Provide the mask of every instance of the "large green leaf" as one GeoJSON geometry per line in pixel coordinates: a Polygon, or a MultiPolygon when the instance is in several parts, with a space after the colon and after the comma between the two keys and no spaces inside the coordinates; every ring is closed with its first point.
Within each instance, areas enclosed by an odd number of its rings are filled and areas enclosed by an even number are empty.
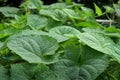
{"type": "Polygon", "coordinates": [[[112,40],[106,36],[102,34],[96,33],[80,33],[82,34],[78,35],[78,38],[89,46],[99,51],[105,52],[105,49],[106,47],[111,45],[114,44],[112,40]]]}
{"type": "Polygon", "coordinates": [[[3,12],[1,13],[7,17],[16,17],[14,16],[18,13],[19,9],[14,7],[0,7],[0,12],[3,12]]]}
{"type": "Polygon", "coordinates": [[[81,32],[76,29],[69,26],[60,26],[53,28],[49,30],[49,32],[51,35],[52,36],[60,42],[67,40],[72,37],[75,37],[75,35],[80,34],[80,33],[81,32]]]}
{"type": "Polygon", "coordinates": [[[78,35],[78,38],[86,44],[94,49],[95,49],[109,55],[112,57],[115,57],[113,58],[117,59],[118,62],[120,62],[120,53],[119,46],[114,43],[112,39],[111,39],[107,36],[100,33],[92,32],[94,33],[90,32],[92,33],[80,33],[82,34],[78,35]]]}
{"type": "Polygon", "coordinates": [[[43,16],[32,14],[31,13],[28,17],[27,22],[27,24],[35,29],[40,29],[46,26],[47,18],[43,17],[43,16]]]}
{"type": "Polygon", "coordinates": [[[36,76],[37,80],[42,80],[40,79],[45,80],[95,80],[97,77],[98,76],[106,69],[108,65],[108,61],[106,56],[103,54],[88,47],[83,48],[85,49],[82,54],[82,58],[80,58],[80,53],[79,51],[81,50],[80,47],[76,48],[75,46],[71,45],[69,45],[65,50],[68,50],[66,51],[65,51],[65,55],[70,55],[68,56],[67,56],[58,62],[54,64],[52,68],[49,68],[52,70],[47,70],[42,73],[39,72],[36,76]],[[75,51],[76,50],[78,51],[75,51]]]}
{"type": "Polygon", "coordinates": [[[31,63],[50,63],[55,61],[56,59],[55,55],[54,55],[56,50],[58,49],[58,45],[57,41],[53,38],[50,37],[46,35],[29,35],[25,36],[21,36],[17,38],[15,38],[9,41],[8,42],[7,44],[8,48],[15,52],[15,53],[21,57],[25,60],[26,60],[31,63]]]}

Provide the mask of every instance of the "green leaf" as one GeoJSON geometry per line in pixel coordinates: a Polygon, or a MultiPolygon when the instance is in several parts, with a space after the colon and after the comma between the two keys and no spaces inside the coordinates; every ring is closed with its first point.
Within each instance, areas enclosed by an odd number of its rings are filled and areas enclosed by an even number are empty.
{"type": "Polygon", "coordinates": [[[110,44],[114,44],[114,43],[111,39],[106,36],[102,34],[96,33],[81,33],[79,36],[78,34],[78,38],[89,46],[99,51],[100,51],[104,52],[106,47],[112,45],[110,44]]]}
{"type": "Polygon", "coordinates": [[[63,23],[61,21],[57,21],[53,19],[49,18],[47,24],[46,29],[49,30],[52,28],[56,27],[57,26],[61,26],[63,23]]]}
{"type": "Polygon", "coordinates": [[[81,19],[82,16],[77,12],[73,11],[75,10],[67,9],[63,9],[63,10],[68,16],[69,17],[75,19],[81,19]]]}
{"type": "Polygon", "coordinates": [[[30,9],[40,9],[42,5],[42,4],[41,0],[27,0],[29,1],[25,3],[27,3],[27,7],[30,9]]]}
{"type": "Polygon", "coordinates": [[[80,68],[80,80],[95,80],[101,73],[105,71],[105,70],[108,66],[108,59],[106,55],[102,54],[102,53],[92,49],[92,48],[86,46],[84,47],[83,48],[83,52],[82,57],[83,55],[82,61],[83,61],[80,68]]]}
{"type": "MultiPolygon", "coordinates": [[[[77,46],[75,42],[70,43],[70,41],[65,47],[65,51],[64,49],[65,53],[64,57],[72,61],[77,64],[78,64],[79,61],[82,54],[82,49],[81,45],[77,44],[77,46]]],[[[76,40],[76,42],[77,42],[77,41],[76,40]]]]}
{"type": "Polygon", "coordinates": [[[54,13],[53,13],[56,18],[60,21],[65,22],[67,20],[67,16],[62,10],[56,9],[54,13]]]}
{"type": "Polygon", "coordinates": [[[66,0],[64,1],[68,4],[72,4],[72,0],[66,0]]]}
{"type": "Polygon", "coordinates": [[[19,11],[19,9],[14,7],[0,7],[0,13],[1,11],[3,15],[7,17],[15,17],[15,16],[19,11]]]}
{"type": "Polygon", "coordinates": [[[49,9],[62,9],[71,7],[71,6],[64,3],[53,3],[55,4],[51,4],[48,8],[49,9]]]}
{"type": "Polygon", "coordinates": [[[50,17],[55,20],[58,21],[60,20],[58,19],[54,16],[54,10],[49,9],[49,10],[42,9],[42,11],[41,9],[39,13],[42,15],[50,17]]]}
{"type": "Polygon", "coordinates": [[[102,14],[102,12],[100,8],[94,3],[95,11],[98,16],[101,16],[102,14]]]}
{"type": "Polygon", "coordinates": [[[4,24],[0,24],[0,39],[6,38],[11,35],[14,34],[14,33],[20,31],[14,28],[4,24]]]}
{"type": "Polygon", "coordinates": [[[21,36],[17,38],[11,39],[13,40],[8,41],[7,45],[9,49],[11,49],[13,51],[23,59],[29,62],[30,63],[46,63],[46,64],[56,61],[55,52],[58,48],[58,44],[56,40],[55,39],[50,37],[46,35],[28,35],[26,36],[21,36]]]}
{"type": "Polygon", "coordinates": [[[14,39],[15,38],[24,36],[29,35],[50,35],[46,32],[40,31],[25,29],[27,30],[23,30],[9,37],[8,40],[14,39]]]}
{"type": "Polygon", "coordinates": [[[109,37],[120,38],[120,30],[115,28],[116,27],[109,27],[104,30],[102,29],[94,29],[90,28],[92,29],[88,28],[83,28],[82,30],[88,33],[93,33],[93,32],[97,33],[104,34],[104,35],[109,37]]]}
{"type": "Polygon", "coordinates": [[[15,64],[11,65],[11,70],[10,68],[11,75],[11,79],[14,80],[32,80],[33,76],[34,78],[35,73],[39,71],[43,65],[41,64],[42,65],[38,64],[32,64],[23,63],[19,64],[15,64]]]}
{"type": "Polygon", "coordinates": [[[40,29],[46,26],[47,18],[43,17],[43,16],[32,14],[31,13],[28,17],[27,22],[27,24],[35,29],[40,29]]]}
{"type": "Polygon", "coordinates": [[[85,7],[81,7],[83,13],[85,17],[93,17],[94,20],[94,11],[92,9],[85,7]]]}
{"type": "Polygon", "coordinates": [[[105,30],[108,32],[113,33],[120,33],[120,29],[117,28],[113,26],[109,26],[111,27],[107,27],[105,30]]]}
{"type": "Polygon", "coordinates": [[[107,13],[111,13],[111,14],[115,11],[112,7],[108,6],[104,6],[104,8],[105,8],[107,13]]]}
{"type": "Polygon", "coordinates": [[[8,70],[4,68],[4,67],[0,65],[0,80],[9,80],[8,71],[8,70]]]}
{"type": "Polygon", "coordinates": [[[67,18],[65,13],[61,10],[57,9],[53,10],[54,9],[47,9],[45,10],[44,8],[42,11],[41,9],[39,13],[42,15],[44,15],[52,18],[53,19],[57,21],[63,21],[63,23],[66,19],[67,18]]]}
{"type": "Polygon", "coordinates": [[[112,39],[111,39],[107,36],[100,33],[92,32],[94,33],[90,32],[92,33],[82,33],[79,35],[78,36],[79,39],[92,48],[99,51],[109,55],[110,56],[114,58],[120,63],[120,53],[119,46],[118,46],[114,43],[112,39]]]}
{"type": "Polygon", "coordinates": [[[18,29],[21,29],[27,27],[27,16],[29,15],[25,15],[17,16],[16,14],[15,19],[16,20],[12,20],[10,24],[14,27],[18,29]]]}
{"type": "Polygon", "coordinates": [[[91,21],[86,21],[88,22],[81,22],[76,24],[76,26],[80,26],[90,28],[101,28],[103,26],[98,23],[94,21],[95,22],[91,21]]]}
{"type": "Polygon", "coordinates": [[[0,49],[3,47],[4,43],[5,42],[0,42],[0,49]]]}
{"type": "Polygon", "coordinates": [[[57,74],[61,74],[59,75],[63,74],[66,76],[63,76],[69,78],[66,80],[72,80],[70,79],[74,80],[72,79],[77,80],[95,80],[98,75],[99,75],[107,68],[108,64],[107,58],[101,53],[94,50],[88,47],[85,47],[83,51],[82,56],[82,57],[81,59],[79,55],[81,55],[78,51],[76,54],[76,51],[72,50],[74,49],[74,47],[73,45],[73,49],[72,48],[71,50],[72,46],[71,44],[71,48],[69,48],[69,52],[66,52],[66,53],[68,56],[67,60],[60,61],[59,63],[56,63],[54,68],[57,73],[57,74]],[[77,58],[74,62],[75,57],[76,59],[76,56],[79,56],[79,58],[77,58]],[[72,56],[70,60],[69,57],[71,56],[72,56]],[[74,56],[74,59],[72,57],[74,56]],[[60,71],[62,73],[59,73],[60,71]],[[75,56],[73,55],[77,55],[75,56]]]}
{"type": "Polygon", "coordinates": [[[59,26],[54,28],[53,28],[49,30],[49,32],[51,35],[52,36],[56,39],[59,41],[57,42],[62,42],[69,39],[69,38],[74,37],[76,37],[74,36],[80,33],[81,32],[76,29],[68,26],[59,26]]]}
{"type": "Polygon", "coordinates": [[[115,4],[113,5],[115,9],[115,11],[118,17],[120,17],[120,4],[115,4]]]}
{"type": "Polygon", "coordinates": [[[83,48],[85,49],[82,54],[83,55],[82,57],[82,61],[78,60],[80,59],[80,53],[74,50],[75,49],[79,51],[79,49],[82,50],[79,48],[76,49],[74,45],[73,47],[72,45],[68,47],[66,53],[65,51],[65,56],[66,54],[70,56],[68,56],[64,59],[61,60],[53,65],[53,67],[49,70],[47,70],[42,73],[38,73],[36,77],[37,77],[37,80],[42,80],[40,79],[45,80],[95,80],[97,77],[98,76],[106,69],[108,65],[108,61],[106,56],[99,52],[92,49],[88,47],[83,48]],[[73,52],[70,52],[71,51],[73,52]],[[77,58],[76,57],[77,55],[77,58]],[[77,63],[76,61],[77,60],[77,63]]]}

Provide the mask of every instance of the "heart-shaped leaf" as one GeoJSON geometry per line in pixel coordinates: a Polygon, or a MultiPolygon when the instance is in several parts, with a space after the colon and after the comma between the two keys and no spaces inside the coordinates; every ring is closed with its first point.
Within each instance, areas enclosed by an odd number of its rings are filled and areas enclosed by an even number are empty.
{"type": "Polygon", "coordinates": [[[70,47],[70,45],[65,49],[68,51],[65,51],[65,55],[67,55],[67,56],[59,61],[60,62],[55,63],[51,69],[43,72],[44,73],[39,73],[36,75],[37,79],[38,80],[42,80],[40,79],[45,80],[95,80],[97,77],[98,76],[106,69],[108,65],[108,61],[106,56],[100,52],[97,51],[88,47],[87,46],[82,49],[84,50],[81,57],[79,56],[81,55],[79,51],[80,49],[81,51],[80,47],[76,48],[75,46],[71,45],[70,47]],[[75,49],[78,51],[73,50],[75,49]]]}

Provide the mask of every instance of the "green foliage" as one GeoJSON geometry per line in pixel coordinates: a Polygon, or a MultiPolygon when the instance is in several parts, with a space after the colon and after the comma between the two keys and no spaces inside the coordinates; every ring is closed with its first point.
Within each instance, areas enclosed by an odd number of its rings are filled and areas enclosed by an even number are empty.
{"type": "Polygon", "coordinates": [[[0,12],[3,12],[1,13],[5,15],[3,16],[10,17],[14,17],[16,13],[17,14],[19,11],[19,9],[14,7],[0,7],[0,12]]]}
{"type": "Polygon", "coordinates": [[[31,15],[28,15],[27,24],[34,29],[35,28],[36,29],[40,29],[46,26],[47,18],[46,17],[33,14],[29,14],[31,15]]]}
{"type": "Polygon", "coordinates": [[[48,63],[45,61],[49,61],[52,60],[48,58],[54,58],[53,55],[54,53],[55,55],[55,50],[57,50],[58,46],[57,41],[54,39],[50,37],[42,35],[41,36],[31,35],[33,36],[29,35],[24,37],[22,37],[24,36],[20,37],[10,40],[7,44],[8,48],[10,49],[20,56],[25,60],[26,60],[30,63],[48,63]],[[49,60],[46,60],[46,56],[47,58],[49,60]]]}
{"type": "Polygon", "coordinates": [[[100,8],[94,3],[95,9],[96,14],[99,16],[103,15],[102,14],[102,12],[100,8]]]}
{"type": "MultiPolygon", "coordinates": [[[[120,29],[116,28],[112,26],[106,27],[100,24],[96,20],[95,15],[93,10],[75,3],[71,2],[71,0],[66,0],[66,3],[57,3],[49,5],[43,5],[41,0],[28,0],[18,8],[12,7],[0,7],[0,11],[4,16],[3,20],[0,24],[0,80],[119,80],[120,78],[120,40],[120,29]]],[[[116,7],[116,3],[113,8],[105,6],[106,12],[112,14],[110,12],[115,10],[119,7],[116,7]]],[[[95,3],[96,12],[97,16],[103,15],[101,10],[95,3]]],[[[120,12],[115,11],[118,13],[120,12]]]]}
{"type": "Polygon", "coordinates": [[[120,17],[120,4],[114,4],[114,6],[117,16],[120,17]]]}

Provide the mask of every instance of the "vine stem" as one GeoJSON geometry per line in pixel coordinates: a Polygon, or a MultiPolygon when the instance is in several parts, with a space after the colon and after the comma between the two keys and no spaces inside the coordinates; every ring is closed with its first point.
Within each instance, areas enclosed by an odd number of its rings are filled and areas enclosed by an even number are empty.
{"type": "Polygon", "coordinates": [[[114,23],[116,21],[112,20],[108,20],[96,19],[97,22],[104,23],[114,23]]]}

